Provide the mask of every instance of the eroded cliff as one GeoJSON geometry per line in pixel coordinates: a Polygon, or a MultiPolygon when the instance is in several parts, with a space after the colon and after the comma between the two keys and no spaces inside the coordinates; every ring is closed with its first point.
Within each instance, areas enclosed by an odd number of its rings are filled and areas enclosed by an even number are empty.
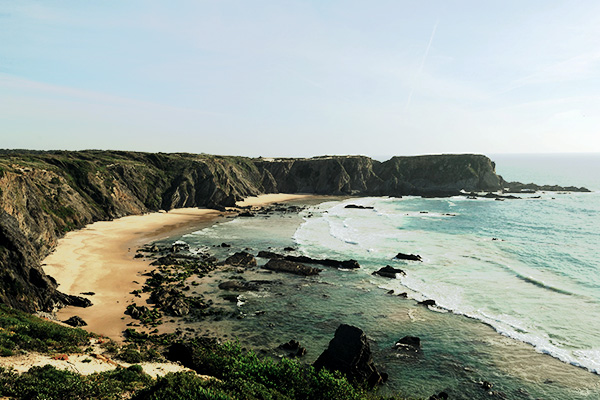
{"type": "Polygon", "coordinates": [[[220,208],[233,205],[244,197],[267,193],[307,193],[341,195],[416,195],[433,196],[457,194],[461,191],[499,190],[510,185],[495,173],[493,161],[482,155],[449,155],[410,157],[395,157],[385,162],[379,162],[363,156],[328,156],[305,159],[271,159],[205,155],[148,153],[112,151],[46,152],[4,150],[0,155],[0,302],[28,311],[48,310],[68,304],[81,304],[81,299],[58,293],[56,282],[43,273],[39,263],[56,245],[59,238],[66,232],[98,220],[108,220],[128,215],[180,207],[205,207],[220,208]]]}

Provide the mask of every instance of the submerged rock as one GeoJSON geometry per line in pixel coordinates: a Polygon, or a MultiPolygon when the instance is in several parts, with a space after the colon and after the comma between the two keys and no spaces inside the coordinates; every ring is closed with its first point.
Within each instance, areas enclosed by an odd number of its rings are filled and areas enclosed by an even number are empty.
{"type": "Polygon", "coordinates": [[[395,279],[397,276],[397,274],[405,275],[405,272],[401,269],[395,268],[388,265],[372,273],[374,274],[371,275],[381,275],[379,276],[395,279]]]}
{"type": "Polygon", "coordinates": [[[311,267],[297,262],[280,259],[271,259],[265,264],[263,268],[274,271],[293,273],[294,274],[307,276],[319,274],[322,270],[317,268],[311,267]]]}
{"type": "Polygon", "coordinates": [[[353,381],[366,384],[371,387],[383,383],[384,378],[375,367],[369,345],[366,336],[362,330],[353,326],[342,324],[337,329],[333,338],[330,342],[328,347],[319,357],[313,365],[317,370],[324,368],[333,371],[339,371],[353,381]]]}

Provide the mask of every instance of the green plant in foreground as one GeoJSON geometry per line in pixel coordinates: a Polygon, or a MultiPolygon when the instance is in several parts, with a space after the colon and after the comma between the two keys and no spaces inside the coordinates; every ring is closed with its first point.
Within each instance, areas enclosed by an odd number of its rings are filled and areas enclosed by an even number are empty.
{"type": "Polygon", "coordinates": [[[57,352],[81,352],[81,347],[89,344],[89,338],[93,335],[81,329],[66,327],[50,322],[10,308],[4,305],[0,305],[0,353],[3,355],[9,355],[17,350],[37,351],[42,353],[57,352]]]}

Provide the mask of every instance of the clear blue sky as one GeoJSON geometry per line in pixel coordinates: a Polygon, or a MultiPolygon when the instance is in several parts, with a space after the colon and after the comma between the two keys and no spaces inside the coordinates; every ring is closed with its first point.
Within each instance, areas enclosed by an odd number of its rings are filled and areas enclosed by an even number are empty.
{"type": "Polygon", "coordinates": [[[0,148],[69,149],[104,149],[274,156],[309,156],[327,154],[403,155],[433,153],[467,153],[600,152],[600,3],[596,1],[507,0],[349,1],[197,1],[30,1],[0,0],[0,148]]]}

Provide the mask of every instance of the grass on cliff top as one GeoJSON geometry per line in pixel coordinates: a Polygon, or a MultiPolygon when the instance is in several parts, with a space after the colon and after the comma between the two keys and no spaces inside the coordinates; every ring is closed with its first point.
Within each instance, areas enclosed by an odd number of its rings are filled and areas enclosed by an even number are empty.
{"type": "Polygon", "coordinates": [[[44,353],[82,352],[81,347],[87,345],[92,334],[82,329],[76,329],[59,325],[28,314],[23,312],[12,309],[5,305],[0,304],[0,356],[9,356],[24,351],[34,351],[44,353]]]}

